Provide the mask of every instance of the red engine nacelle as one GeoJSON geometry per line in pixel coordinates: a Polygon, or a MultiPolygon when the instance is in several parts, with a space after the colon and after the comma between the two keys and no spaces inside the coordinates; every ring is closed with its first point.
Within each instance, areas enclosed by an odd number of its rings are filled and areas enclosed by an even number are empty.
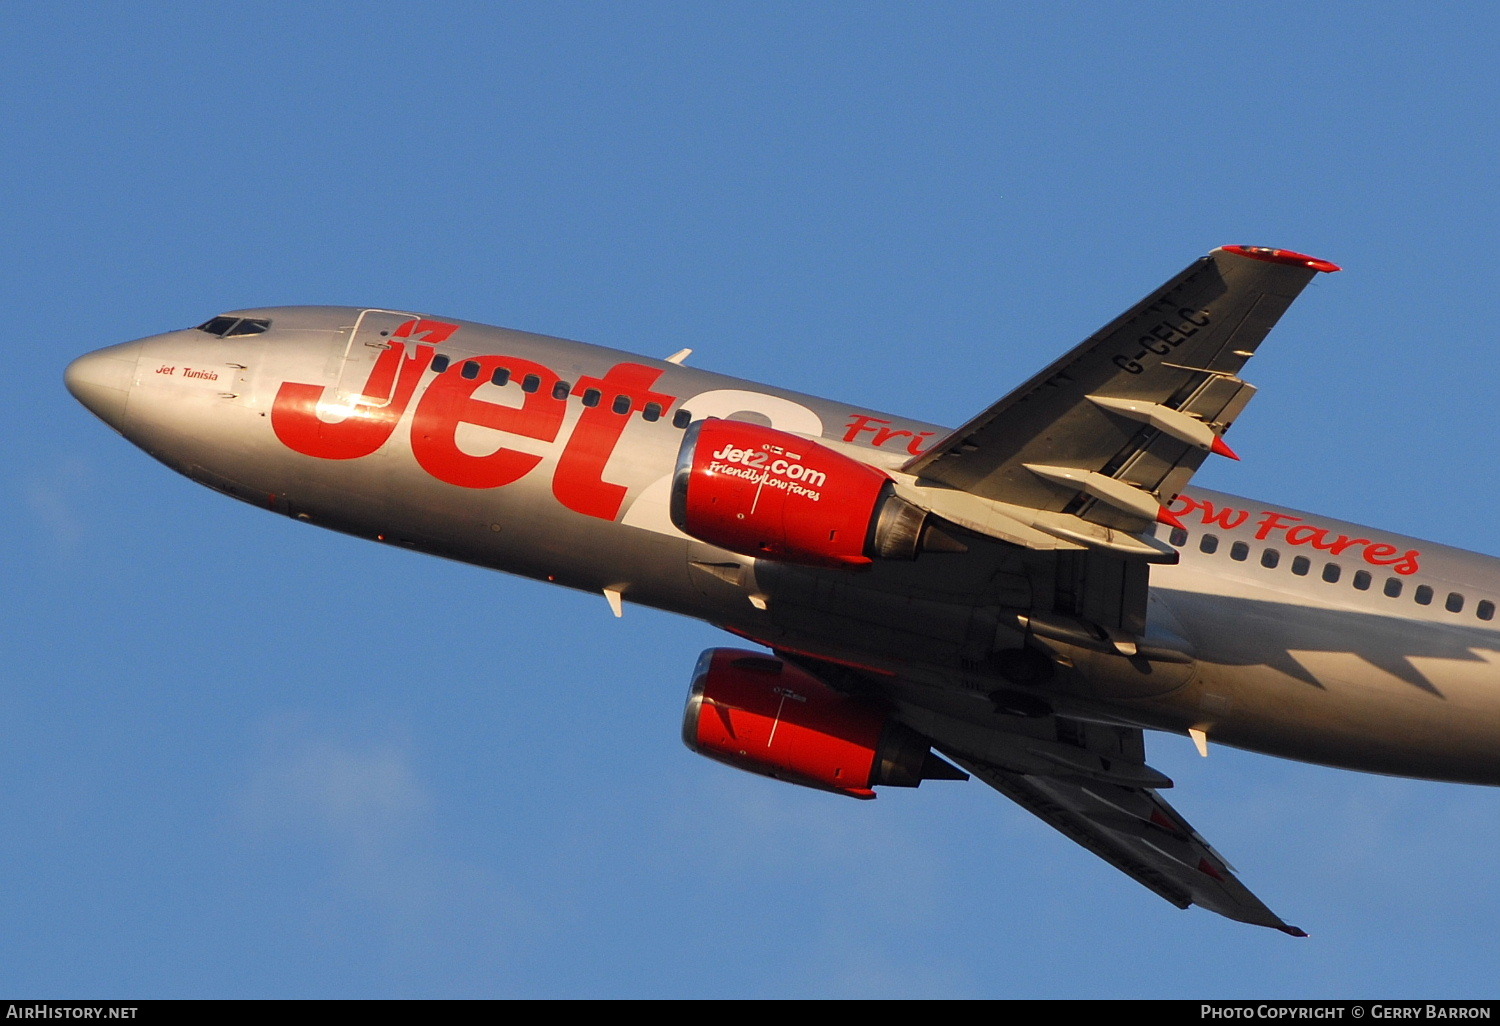
{"type": "Polygon", "coordinates": [[[684,533],[737,553],[816,566],[857,567],[869,564],[873,557],[912,559],[922,546],[926,512],[892,494],[890,478],[880,470],[827,447],[769,427],[738,421],[711,419],[690,424],[679,452],[671,498],[671,520],[684,533]]]}
{"type": "Polygon", "coordinates": [[[865,799],[875,798],[874,785],[917,787],[923,779],[967,779],[967,775],[932,754],[927,741],[880,710],[838,692],[810,674],[782,660],[750,651],[712,648],[702,654],[695,670],[683,723],[683,740],[692,751],[747,771],[806,786],[865,799]]]}

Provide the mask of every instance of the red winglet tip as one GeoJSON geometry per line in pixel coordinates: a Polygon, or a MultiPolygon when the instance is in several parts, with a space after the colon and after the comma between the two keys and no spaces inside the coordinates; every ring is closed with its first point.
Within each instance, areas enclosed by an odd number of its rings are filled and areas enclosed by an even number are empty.
{"type": "Polygon", "coordinates": [[[1215,436],[1210,450],[1215,454],[1227,457],[1234,460],[1239,461],[1240,457],[1223,441],[1222,437],[1215,436]]]}
{"type": "Polygon", "coordinates": [[[1330,262],[1292,251],[1272,248],[1233,245],[1221,247],[1225,251],[1252,259],[1298,266],[1303,266],[1316,271],[1328,273],[1340,271],[1340,267],[1330,262]]]}
{"type": "Polygon", "coordinates": [[[1214,866],[1205,858],[1201,858],[1198,867],[1199,871],[1205,873],[1213,878],[1222,882],[1224,878],[1215,866],[1214,866]]]}
{"type": "Polygon", "coordinates": [[[1157,521],[1178,529],[1186,530],[1186,526],[1182,523],[1177,514],[1172,513],[1164,506],[1160,506],[1157,515],[1157,521]]]}

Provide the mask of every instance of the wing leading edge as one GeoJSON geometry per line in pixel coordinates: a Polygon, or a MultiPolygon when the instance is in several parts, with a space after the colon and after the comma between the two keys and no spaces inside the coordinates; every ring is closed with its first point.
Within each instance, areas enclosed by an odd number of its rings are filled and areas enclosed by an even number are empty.
{"type": "Polygon", "coordinates": [[[938,744],[939,750],[965,769],[1087,849],[1181,909],[1194,904],[1237,921],[1274,928],[1293,936],[1304,937],[1307,933],[1279,918],[1236,877],[1231,866],[1152,788],[1127,786],[1095,780],[1025,774],[965,757],[938,744]]]}
{"type": "Polygon", "coordinates": [[[1317,273],[1339,270],[1332,263],[1284,250],[1230,245],[1211,251],[1070,352],[904,466],[899,492],[913,503],[966,528],[1028,548],[1070,555],[1068,604],[1031,612],[1043,618],[1058,614],[1131,653],[1145,630],[1149,564],[1176,562],[1177,552],[1153,536],[1156,522],[1210,452],[1234,456],[1222,437],[1256,391],[1238,374],[1283,313],[1317,273]]]}
{"type": "MultiPolygon", "coordinates": [[[[1149,563],[1175,560],[1175,552],[1151,536],[1155,520],[1211,452],[1236,458],[1221,438],[1256,391],[1238,375],[1275,323],[1316,274],[1340,270],[1331,263],[1284,250],[1231,246],[1214,250],[1050,366],[901,468],[913,478],[912,496],[965,526],[1026,547],[1053,550],[1060,561],[1073,557],[1077,580],[1069,603],[1029,611],[1035,618],[1061,614],[1110,639],[1125,638],[1124,654],[1148,657],[1130,638],[1145,632],[1149,563]]],[[[1011,716],[976,725],[900,703],[902,718],[952,761],[1179,908],[1195,904],[1235,920],[1307,936],[1278,917],[1236,877],[1231,867],[1155,790],[1172,782],[1145,764],[1141,728],[1088,723],[1055,715],[1013,722],[1011,716]]]]}
{"type": "Polygon", "coordinates": [[[1273,928],[1301,938],[1307,933],[1281,919],[1238,879],[1232,866],[1157,792],[1173,786],[1172,780],[1145,762],[1144,732],[1140,727],[1057,715],[1014,715],[999,712],[976,718],[959,703],[941,710],[931,703],[930,687],[780,650],[776,654],[845,693],[857,694],[888,707],[897,719],[929,742],[932,749],[1180,909],[1195,905],[1237,921],[1273,928]]]}
{"type": "Polygon", "coordinates": [[[1054,515],[1037,524],[1045,531],[1059,513],[1083,522],[1072,530],[1083,537],[1107,538],[1098,527],[1134,534],[1150,527],[1161,505],[1179,492],[1210,451],[1232,455],[1221,438],[1255,391],[1237,375],[1262,340],[1309,281],[1319,272],[1339,270],[1334,264],[1286,251],[1232,245],[1212,251],[1050,366],[976,416],[902,469],[923,484],[959,490],[989,500],[1054,515]]]}
{"type": "Polygon", "coordinates": [[[1061,716],[999,717],[984,725],[968,722],[898,702],[898,717],[931,741],[936,751],[1180,909],[1195,904],[1234,920],[1277,929],[1295,937],[1307,934],[1278,917],[1237,878],[1232,867],[1156,790],[1173,785],[1171,780],[1145,763],[1144,732],[1138,727],[1087,722],[1061,716]]]}

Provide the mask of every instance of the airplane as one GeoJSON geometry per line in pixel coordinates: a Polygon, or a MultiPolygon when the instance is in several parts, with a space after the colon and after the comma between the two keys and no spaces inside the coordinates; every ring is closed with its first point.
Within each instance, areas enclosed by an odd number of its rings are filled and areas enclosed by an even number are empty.
{"type": "Polygon", "coordinates": [[[1357,771],[1500,785],[1499,560],[1409,537],[1188,485],[1209,456],[1239,459],[1223,438],[1256,391],[1239,373],[1309,280],[1338,266],[1290,250],[1230,245],[1212,251],[1015,390],[955,429],[690,368],[687,349],[661,359],[409,310],[309,306],[233,310],[191,327],[89,352],[67,366],[66,387],[93,414],[168,467],[229,496],[318,526],[602,595],[616,617],[629,601],[709,621],[745,643],[703,652],[692,674],[682,728],[689,749],[748,772],[864,800],[887,788],[976,777],[1168,901],[1304,937],[1257,898],[1160,792],[1174,783],[1145,761],[1145,730],[1188,735],[1205,756],[1209,742],[1357,771]]]}

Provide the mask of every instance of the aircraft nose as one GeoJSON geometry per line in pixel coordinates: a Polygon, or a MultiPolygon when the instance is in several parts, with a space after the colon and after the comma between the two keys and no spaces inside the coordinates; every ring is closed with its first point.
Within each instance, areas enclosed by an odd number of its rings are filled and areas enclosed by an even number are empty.
{"type": "Polygon", "coordinates": [[[65,384],[74,397],[94,414],[117,431],[123,431],[127,398],[135,377],[136,367],[140,354],[140,343],[128,342],[86,354],[72,361],[65,370],[65,384]]]}

